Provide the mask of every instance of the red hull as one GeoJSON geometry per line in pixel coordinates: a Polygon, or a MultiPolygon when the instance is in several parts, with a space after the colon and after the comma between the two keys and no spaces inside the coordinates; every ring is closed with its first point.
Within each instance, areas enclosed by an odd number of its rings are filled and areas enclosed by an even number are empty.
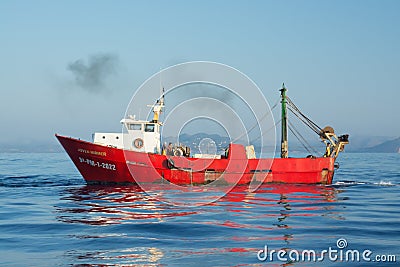
{"type": "Polygon", "coordinates": [[[160,182],[165,180],[175,184],[205,184],[214,181],[230,184],[247,184],[254,180],[260,183],[291,183],[314,184],[331,184],[334,172],[334,158],[327,157],[317,158],[301,158],[247,159],[243,145],[230,144],[228,157],[220,159],[203,159],[179,157],[129,151],[100,145],[72,138],[56,135],[56,136],[87,183],[145,183],[160,182]]]}

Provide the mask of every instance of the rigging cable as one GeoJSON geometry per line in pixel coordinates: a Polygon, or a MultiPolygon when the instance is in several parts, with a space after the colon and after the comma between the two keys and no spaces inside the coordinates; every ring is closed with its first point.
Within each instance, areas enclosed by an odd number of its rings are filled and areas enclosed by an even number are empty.
{"type": "Polygon", "coordinates": [[[308,152],[308,153],[312,154],[312,152],[307,148],[308,147],[304,145],[299,138],[292,129],[291,127],[288,127],[289,129],[295,137],[299,140],[302,145],[308,152]]]}
{"type": "MultiPolygon", "coordinates": [[[[255,128],[260,125],[258,124],[270,114],[273,112],[267,112],[261,117],[259,121],[258,121],[247,131],[246,131],[238,137],[231,141],[231,143],[233,143],[237,141],[244,136],[249,133],[255,128]]],[[[272,111],[278,104],[279,102],[279,98],[275,104],[274,104],[270,110],[272,111]]],[[[257,140],[261,137],[264,132],[256,139],[257,140]]],[[[265,132],[267,132],[271,129],[269,129],[265,132]]]]}
{"type": "Polygon", "coordinates": [[[288,110],[290,111],[301,121],[313,131],[317,134],[319,135],[320,134],[320,130],[319,130],[311,125],[310,125],[308,121],[293,110],[291,106],[288,106],[288,110]]]}
{"type": "Polygon", "coordinates": [[[265,134],[269,132],[270,130],[275,129],[278,124],[281,123],[281,119],[277,121],[273,126],[269,128],[256,138],[251,140],[253,142],[257,141],[258,140],[265,134]]]}
{"type": "Polygon", "coordinates": [[[300,110],[288,96],[287,99],[290,105],[303,117],[311,124],[315,127],[319,129],[322,129],[319,126],[306,116],[300,111],[300,110]]]}
{"type": "Polygon", "coordinates": [[[317,134],[319,135],[321,128],[313,122],[298,110],[295,106],[289,105],[290,111],[312,130],[317,134]]]}
{"type": "Polygon", "coordinates": [[[292,133],[298,140],[309,153],[312,154],[313,152],[316,154],[320,153],[314,148],[314,147],[310,145],[307,141],[296,128],[289,120],[289,129],[292,133]],[[312,153],[310,150],[310,149],[313,151],[312,153]]]}
{"type": "MultiPolygon", "coordinates": [[[[289,106],[294,110],[290,110],[294,113],[295,110],[304,120],[301,120],[315,132],[319,135],[322,130],[322,128],[320,127],[310,119],[302,113],[298,107],[293,103],[289,97],[287,97],[288,102],[289,106]]],[[[300,117],[295,114],[299,119],[300,117]]]]}

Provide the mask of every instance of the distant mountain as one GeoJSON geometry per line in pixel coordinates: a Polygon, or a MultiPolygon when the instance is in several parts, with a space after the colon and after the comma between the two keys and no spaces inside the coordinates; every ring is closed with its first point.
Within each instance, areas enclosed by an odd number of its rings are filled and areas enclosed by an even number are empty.
{"type": "Polygon", "coordinates": [[[346,146],[345,151],[348,152],[362,152],[366,150],[367,148],[371,148],[379,145],[382,144],[387,141],[391,141],[397,138],[397,136],[379,136],[359,135],[350,135],[349,139],[350,143],[346,146]]]}
{"type": "Polygon", "coordinates": [[[211,139],[215,144],[217,150],[217,154],[222,154],[224,153],[224,149],[228,146],[230,142],[230,138],[228,137],[221,136],[217,134],[196,133],[198,134],[191,135],[187,134],[182,134],[179,136],[179,140],[175,137],[165,137],[163,138],[163,142],[169,143],[170,142],[174,144],[180,143],[190,147],[192,153],[199,153],[200,151],[200,142],[203,140],[207,138],[211,139]]]}
{"type": "Polygon", "coordinates": [[[377,145],[363,149],[362,149],[358,152],[365,152],[384,153],[398,153],[400,150],[400,137],[396,138],[397,139],[387,141],[377,145]]]}

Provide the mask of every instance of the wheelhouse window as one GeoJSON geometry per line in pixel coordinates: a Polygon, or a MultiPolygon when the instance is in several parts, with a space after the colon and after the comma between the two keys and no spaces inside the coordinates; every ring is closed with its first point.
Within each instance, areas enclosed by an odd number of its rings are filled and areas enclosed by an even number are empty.
{"type": "Polygon", "coordinates": [[[145,132],[154,132],[155,128],[155,125],[153,124],[146,124],[145,127],[145,132]]]}
{"type": "Polygon", "coordinates": [[[142,124],[138,123],[133,123],[135,124],[129,124],[129,130],[141,130],[142,128],[142,124]]]}

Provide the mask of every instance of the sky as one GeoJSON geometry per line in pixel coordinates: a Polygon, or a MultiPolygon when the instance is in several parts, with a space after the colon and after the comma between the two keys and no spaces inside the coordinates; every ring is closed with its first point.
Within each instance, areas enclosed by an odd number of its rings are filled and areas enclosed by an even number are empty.
{"type": "Polygon", "coordinates": [[[320,126],[332,125],[337,132],[357,135],[400,136],[397,107],[400,96],[400,15],[400,1],[367,1],[162,1],[0,1],[0,144],[23,144],[56,142],[53,134],[57,133],[89,140],[94,131],[119,132],[121,128],[119,123],[135,90],[147,79],[161,69],[187,61],[212,61],[229,65],[246,74],[257,84],[271,105],[276,102],[283,81],[286,85],[290,98],[320,126]]]}

